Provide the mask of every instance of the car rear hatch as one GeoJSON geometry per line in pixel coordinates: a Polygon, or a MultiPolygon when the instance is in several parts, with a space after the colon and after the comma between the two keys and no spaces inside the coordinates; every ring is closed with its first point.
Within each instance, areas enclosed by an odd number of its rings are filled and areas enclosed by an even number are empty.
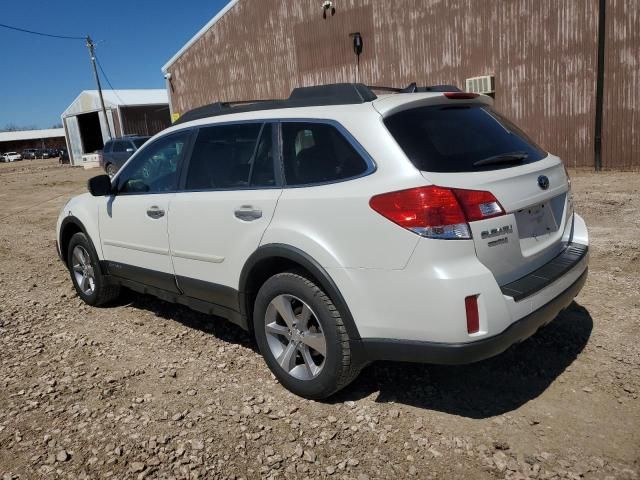
{"type": "Polygon", "coordinates": [[[402,103],[396,100],[393,107],[377,106],[384,118],[385,125],[402,149],[428,182],[452,190],[464,209],[465,196],[471,191],[489,192],[488,199],[475,206],[479,213],[473,218],[466,216],[478,258],[493,274],[499,285],[505,285],[533,272],[559,255],[565,247],[570,235],[573,216],[568,177],[560,159],[543,151],[520,129],[491,108],[491,100],[487,97],[463,93],[446,93],[402,103]]]}

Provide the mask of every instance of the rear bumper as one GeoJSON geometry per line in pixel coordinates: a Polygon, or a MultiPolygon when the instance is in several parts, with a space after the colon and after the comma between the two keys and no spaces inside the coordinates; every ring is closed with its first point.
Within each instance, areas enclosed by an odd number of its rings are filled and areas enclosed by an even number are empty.
{"type": "Polygon", "coordinates": [[[570,304],[580,291],[586,281],[588,272],[586,268],[578,279],[558,296],[535,311],[512,324],[500,334],[472,342],[462,343],[446,343],[389,339],[362,339],[360,353],[364,361],[381,360],[415,362],[452,365],[473,363],[500,354],[514,344],[518,343],[530,337],[541,327],[555,319],[560,312],[570,304]]]}

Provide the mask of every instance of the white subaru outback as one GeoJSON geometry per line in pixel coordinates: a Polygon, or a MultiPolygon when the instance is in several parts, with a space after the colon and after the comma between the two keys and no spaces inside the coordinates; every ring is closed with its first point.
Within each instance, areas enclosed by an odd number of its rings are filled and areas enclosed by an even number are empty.
{"type": "Polygon", "coordinates": [[[571,303],[587,279],[588,235],[584,220],[573,211],[569,178],[559,158],[542,150],[516,126],[491,108],[492,99],[446,87],[411,87],[377,96],[373,88],[358,84],[337,84],[295,89],[288,100],[210,105],[186,113],[178,123],[154,137],[132,156],[112,180],[103,175],[89,180],[89,193],[71,199],[62,210],[57,225],[58,251],[69,270],[77,293],[87,304],[99,306],[116,299],[122,286],[228,319],[252,333],[269,368],[286,388],[306,398],[325,398],[348,384],[367,363],[379,359],[447,364],[468,363],[490,357],[529,337],[571,303]]]}

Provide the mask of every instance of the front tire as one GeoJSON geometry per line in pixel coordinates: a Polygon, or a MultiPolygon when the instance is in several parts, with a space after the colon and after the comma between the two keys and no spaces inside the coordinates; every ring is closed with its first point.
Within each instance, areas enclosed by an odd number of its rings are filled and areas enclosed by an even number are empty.
{"type": "Polygon", "coordinates": [[[255,300],[253,319],[254,330],[258,347],[268,366],[283,386],[295,394],[310,399],[324,399],[348,385],[357,375],[359,371],[351,354],[349,337],[344,326],[341,313],[324,291],[308,278],[296,272],[283,272],[275,275],[267,280],[260,289],[255,300]]]}
{"type": "Polygon", "coordinates": [[[109,282],[108,278],[102,274],[98,258],[92,244],[84,233],[78,232],[72,236],[67,249],[67,265],[70,272],[72,281],[76,291],[80,298],[86,303],[93,306],[100,306],[111,302],[119,296],[120,292],[120,287],[109,282]]]}

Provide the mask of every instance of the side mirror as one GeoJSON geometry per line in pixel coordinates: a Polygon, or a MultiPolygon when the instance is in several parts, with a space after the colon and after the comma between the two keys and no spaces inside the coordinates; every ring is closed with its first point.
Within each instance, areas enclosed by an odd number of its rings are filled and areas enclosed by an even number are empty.
{"type": "Polygon", "coordinates": [[[134,152],[133,148],[127,148],[126,151],[128,153],[132,153],[134,152]]]}
{"type": "Polygon", "coordinates": [[[111,195],[113,193],[113,190],[110,177],[107,175],[100,175],[90,179],[88,182],[88,189],[92,196],[97,196],[95,197],[111,195]]]}

